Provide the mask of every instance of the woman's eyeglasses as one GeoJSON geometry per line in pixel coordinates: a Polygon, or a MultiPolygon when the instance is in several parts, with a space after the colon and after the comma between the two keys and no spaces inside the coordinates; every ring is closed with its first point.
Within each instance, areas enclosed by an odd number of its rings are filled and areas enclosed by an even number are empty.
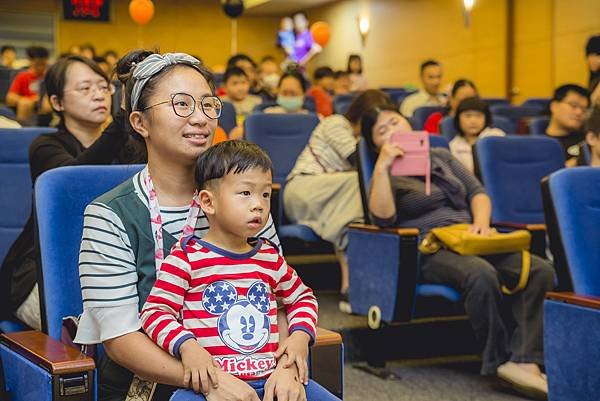
{"type": "Polygon", "coordinates": [[[210,95],[204,96],[198,101],[188,94],[184,93],[177,93],[172,95],[170,100],[165,101],[154,104],[143,109],[143,111],[162,104],[171,103],[174,113],[180,117],[186,118],[192,115],[197,105],[208,118],[213,119],[217,119],[220,117],[222,108],[222,102],[218,97],[210,95]]]}

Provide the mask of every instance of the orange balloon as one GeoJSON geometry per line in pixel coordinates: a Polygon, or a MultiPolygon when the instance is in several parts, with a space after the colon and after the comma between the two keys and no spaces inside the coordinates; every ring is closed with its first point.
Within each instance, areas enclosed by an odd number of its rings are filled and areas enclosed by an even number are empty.
{"type": "Polygon", "coordinates": [[[321,21],[316,22],[312,25],[310,30],[314,40],[316,43],[323,47],[327,44],[330,38],[331,34],[330,27],[328,23],[321,21]]]}
{"type": "Polygon", "coordinates": [[[146,24],[153,18],[154,12],[154,3],[150,0],[132,0],[129,5],[129,13],[133,21],[137,24],[141,26],[146,24]]]}

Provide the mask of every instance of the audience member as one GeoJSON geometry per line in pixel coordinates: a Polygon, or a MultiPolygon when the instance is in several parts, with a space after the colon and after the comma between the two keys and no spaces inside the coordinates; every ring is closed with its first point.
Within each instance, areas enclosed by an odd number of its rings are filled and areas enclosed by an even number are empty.
{"type": "MultiPolygon", "coordinates": [[[[181,359],[190,389],[177,390],[177,396],[190,400],[203,401],[216,383],[216,366],[247,383],[259,379],[268,380],[276,365],[278,339],[277,308],[282,305],[287,315],[290,335],[287,341],[297,343],[298,353],[288,346],[287,360],[295,362],[301,374],[301,383],[310,385],[306,389],[310,400],[313,384],[309,384],[307,364],[309,345],[316,338],[317,302],[312,290],[305,285],[294,270],[288,266],[276,247],[267,240],[259,239],[247,242],[266,222],[269,215],[272,180],[272,164],[265,152],[256,145],[242,141],[230,141],[209,147],[199,158],[196,167],[196,181],[200,205],[207,217],[210,227],[202,239],[189,235],[183,235],[157,271],[155,283],[140,314],[142,325],[149,337],[170,354],[181,359]],[[220,292],[237,297],[227,299],[222,310],[215,309],[221,297],[220,292]],[[244,357],[244,368],[234,367],[226,361],[244,357]],[[214,335],[207,335],[207,330],[213,331],[214,335]],[[203,396],[193,393],[202,390],[203,396]],[[242,323],[249,317],[249,325],[242,323]]],[[[268,386],[264,381],[260,387],[254,387],[258,392],[268,386]]],[[[258,401],[255,397],[245,399],[258,401]]]]}
{"type": "Polygon", "coordinates": [[[30,65],[28,69],[17,74],[12,83],[6,98],[6,104],[11,107],[16,107],[16,113],[18,121],[28,121],[35,113],[40,99],[39,95],[40,89],[48,64],[49,53],[46,48],[34,46],[27,49],[27,54],[30,61],[30,65]]]}
{"type": "Polygon", "coordinates": [[[228,59],[227,64],[227,69],[231,67],[239,67],[244,71],[250,82],[250,94],[259,94],[260,90],[258,86],[257,76],[257,72],[256,70],[257,66],[253,59],[246,54],[238,53],[228,59]]]}
{"type": "MultiPolygon", "coordinates": [[[[39,136],[31,145],[29,151],[30,169],[33,182],[45,171],[61,166],[91,164],[110,164],[116,161],[120,163],[138,162],[130,148],[128,131],[124,115],[121,113],[103,133],[102,128],[110,115],[112,86],[103,71],[91,60],[76,55],[58,61],[51,67],[46,75],[45,84],[50,102],[54,111],[60,115],[61,119],[58,132],[39,136]]],[[[40,329],[40,314],[37,284],[38,258],[34,246],[34,225],[32,215],[21,234],[10,249],[0,270],[2,290],[0,294],[3,298],[1,303],[4,317],[13,315],[33,328],[40,329]]]]}
{"type": "Polygon", "coordinates": [[[0,55],[1,59],[0,61],[0,65],[6,68],[12,69],[16,68],[14,66],[16,59],[16,50],[14,46],[9,45],[5,45],[0,48],[0,55]]]}
{"type": "Polygon", "coordinates": [[[235,107],[237,118],[237,125],[242,125],[245,117],[253,111],[256,106],[262,103],[262,99],[258,96],[249,94],[250,84],[248,77],[244,71],[238,67],[229,67],[224,74],[224,87],[226,91],[226,95],[222,97],[222,100],[232,103],[235,107]]]}
{"type": "MultiPolygon", "coordinates": [[[[510,297],[503,297],[501,290],[502,285],[512,288],[520,276],[522,253],[516,253],[486,256],[464,256],[442,248],[435,253],[420,255],[420,273],[424,282],[451,286],[462,295],[465,310],[471,321],[475,336],[483,348],[481,373],[485,375],[497,374],[500,379],[512,385],[517,391],[544,396],[548,390],[547,380],[538,366],[544,363],[542,346],[543,306],[545,293],[554,287],[554,269],[547,261],[532,254],[527,286],[510,297]],[[516,328],[511,336],[501,313],[503,300],[510,303],[516,328]]],[[[395,158],[404,156],[402,148],[388,140],[395,129],[389,122],[402,118],[393,108],[386,109],[379,107],[366,113],[362,121],[362,134],[377,157],[371,184],[368,206],[373,221],[379,226],[417,227],[424,235],[432,228],[459,223],[469,223],[471,233],[486,236],[490,234],[491,202],[480,182],[469,172],[445,148],[431,148],[431,195],[426,195],[424,178],[390,176],[390,168],[395,158]]]]}
{"type": "Polygon", "coordinates": [[[588,66],[590,74],[589,78],[590,90],[591,92],[591,86],[592,82],[596,79],[600,79],[600,35],[595,35],[590,37],[586,45],[586,54],[588,66]]]}
{"type": "Polygon", "coordinates": [[[590,86],[590,94],[591,106],[594,107],[600,107],[600,75],[599,77],[592,81],[591,85],[590,86]]]}
{"type": "Polygon", "coordinates": [[[118,55],[116,51],[114,50],[108,50],[104,52],[102,56],[110,66],[110,70],[113,71],[115,70],[118,60],[118,55]]]}
{"type": "Polygon", "coordinates": [[[84,43],[84,44],[80,46],[80,55],[89,59],[93,60],[96,56],[96,51],[94,46],[90,43],[84,43]]]}
{"type": "Polygon", "coordinates": [[[583,130],[583,126],[587,110],[590,104],[588,91],[584,88],[575,84],[567,84],[559,87],[555,90],[550,105],[551,116],[549,124],[546,130],[546,135],[555,138],[560,141],[564,151],[567,166],[570,167],[581,164],[582,160],[578,160],[582,155],[580,146],[585,137],[583,130]]]}
{"type": "Polygon", "coordinates": [[[318,67],[313,74],[313,86],[307,91],[307,95],[311,96],[315,99],[316,109],[317,113],[318,113],[325,117],[333,114],[333,100],[330,93],[333,93],[334,83],[334,71],[329,67],[318,67]]]}
{"type": "Polygon", "coordinates": [[[334,96],[350,94],[351,92],[351,85],[350,74],[346,71],[339,70],[335,72],[334,81],[334,96]]]}
{"type": "Polygon", "coordinates": [[[459,79],[453,84],[447,108],[442,112],[434,112],[429,116],[424,124],[424,130],[430,133],[439,133],[440,131],[439,125],[442,119],[447,116],[454,117],[459,103],[464,99],[478,96],[478,92],[473,82],[466,79],[459,79]]]}
{"type": "Polygon", "coordinates": [[[265,56],[261,61],[259,69],[259,84],[263,90],[261,93],[264,102],[275,102],[277,95],[277,88],[281,73],[280,67],[273,56],[265,56]]]}
{"type": "Polygon", "coordinates": [[[368,84],[366,79],[363,74],[363,68],[362,59],[360,55],[356,54],[351,54],[348,59],[347,68],[347,72],[351,75],[349,75],[351,83],[350,90],[354,92],[357,91],[363,91],[368,88],[368,84]]]}
{"type": "MultiPolygon", "coordinates": [[[[161,55],[135,50],[121,60],[117,69],[121,75],[132,69],[124,91],[129,120],[135,132],[143,138],[148,152],[148,164],[144,169],[122,184],[95,200],[86,209],[80,257],[80,275],[82,282],[83,311],[75,341],[82,344],[103,344],[105,352],[99,360],[98,391],[100,399],[125,399],[134,374],[145,379],[168,385],[183,387],[184,368],[180,361],[166,353],[140,330],[139,312],[155,280],[156,271],[184,232],[202,238],[210,225],[195,196],[195,165],[199,155],[209,148],[221,109],[219,100],[215,95],[211,73],[195,59],[181,53],[161,55]],[[179,93],[183,98],[171,99],[173,93],[179,93]],[[148,74],[136,75],[141,71],[152,71],[148,74]]],[[[226,394],[250,394],[251,388],[245,383],[217,367],[218,389],[210,389],[213,399],[225,399],[226,394]]],[[[280,361],[270,379],[276,390],[276,396],[281,397],[279,387],[302,391],[295,364],[287,370],[280,361]]],[[[256,237],[265,237],[280,246],[270,216],[266,226],[256,237]]],[[[169,390],[159,385],[155,393],[155,399],[169,399],[169,390]]],[[[280,343],[285,341],[288,332],[280,332],[280,343]]],[[[287,327],[287,322],[277,322],[287,327]]]]}
{"type": "Polygon", "coordinates": [[[300,155],[288,177],[283,200],[286,213],[291,221],[311,227],[319,237],[333,244],[341,267],[340,309],[345,312],[350,311],[347,292],[349,284],[348,279],[348,264],[344,253],[347,246],[346,228],[350,223],[365,221],[356,170],[357,160],[356,152],[357,138],[360,133],[360,123],[365,111],[370,108],[392,103],[391,99],[383,92],[376,90],[367,90],[355,98],[345,115],[332,115],[322,120],[312,133],[308,143],[300,155]]]}
{"type": "Polygon", "coordinates": [[[295,70],[289,70],[282,75],[279,82],[278,87],[277,105],[269,107],[264,110],[265,113],[307,113],[308,111],[303,108],[304,99],[304,95],[307,89],[307,84],[302,74],[295,70]]]}
{"type": "Polygon", "coordinates": [[[589,147],[590,153],[590,161],[589,165],[595,167],[600,167],[600,106],[595,106],[592,111],[586,123],[585,129],[586,133],[586,142],[589,147]]]}
{"type": "Polygon", "coordinates": [[[443,106],[446,102],[445,96],[440,92],[442,81],[442,67],[440,63],[434,60],[427,60],[420,65],[420,76],[423,88],[405,98],[400,107],[401,113],[407,117],[412,117],[415,109],[424,106],[443,106]]]}
{"type": "Polygon", "coordinates": [[[506,134],[500,129],[491,127],[492,121],[492,115],[486,102],[477,97],[471,97],[461,101],[456,110],[456,114],[454,120],[454,124],[457,134],[449,143],[450,150],[453,156],[460,161],[463,165],[470,173],[474,173],[473,147],[478,139],[488,136],[505,136],[506,134]]]}
{"type": "Polygon", "coordinates": [[[102,70],[105,74],[107,76],[110,78],[112,75],[112,70],[110,65],[104,57],[100,56],[94,56],[93,60],[102,70]]]}
{"type": "Polygon", "coordinates": [[[295,40],[294,23],[291,17],[283,17],[280,22],[280,29],[278,33],[277,41],[277,45],[283,49],[286,54],[286,57],[293,61],[294,51],[295,40]]]}

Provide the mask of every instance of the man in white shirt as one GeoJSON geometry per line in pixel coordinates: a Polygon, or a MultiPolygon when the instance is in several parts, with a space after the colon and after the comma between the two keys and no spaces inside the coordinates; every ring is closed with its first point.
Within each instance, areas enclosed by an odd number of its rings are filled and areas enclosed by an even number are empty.
{"type": "Polygon", "coordinates": [[[440,91],[442,80],[442,68],[439,62],[432,60],[427,60],[421,64],[420,71],[420,75],[423,87],[422,89],[405,98],[400,107],[400,112],[406,117],[411,117],[416,109],[423,106],[441,106],[446,104],[446,97],[440,91]]]}

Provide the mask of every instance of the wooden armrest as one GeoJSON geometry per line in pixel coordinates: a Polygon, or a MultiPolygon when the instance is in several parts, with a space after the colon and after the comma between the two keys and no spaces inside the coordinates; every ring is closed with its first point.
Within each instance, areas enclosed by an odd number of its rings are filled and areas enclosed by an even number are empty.
{"type": "Polygon", "coordinates": [[[317,336],[315,341],[314,346],[320,346],[340,344],[342,343],[342,338],[340,334],[336,332],[329,330],[323,328],[317,327],[317,336]]]}
{"type": "Polygon", "coordinates": [[[282,186],[280,185],[282,184],[276,183],[272,183],[272,190],[275,190],[280,191],[282,186]]]}
{"type": "Polygon", "coordinates": [[[388,227],[384,228],[373,225],[367,224],[362,224],[354,223],[350,224],[349,228],[368,232],[379,233],[386,233],[395,234],[401,236],[418,236],[420,231],[416,228],[402,228],[388,227]]]}
{"type": "Polygon", "coordinates": [[[494,222],[493,225],[495,227],[501,227],[519,229],[524,229],[530,231],[545,231],[546,229],[546,225],[544,224],[528,224],[524,223],[502,222],[494,222]]]}
{"type": "Polygon", "coordinates": [[[0,341],[10,348],[28,359],[34,363],[40,365],[52,374],[63,374],[76,373],[95,370],[95,364],[94,360],[73,347],[68,346],[54,339],[39,331],[27,331],[0,335],[0,341]]]}
{"type": "Polygon", "coordinates": [[[596,297],[590,296],[580,295],[570,292],[546,292],[546,298],[551,300],[560,301],[566,303],[600,310],[600,297],[596,297]]]}

